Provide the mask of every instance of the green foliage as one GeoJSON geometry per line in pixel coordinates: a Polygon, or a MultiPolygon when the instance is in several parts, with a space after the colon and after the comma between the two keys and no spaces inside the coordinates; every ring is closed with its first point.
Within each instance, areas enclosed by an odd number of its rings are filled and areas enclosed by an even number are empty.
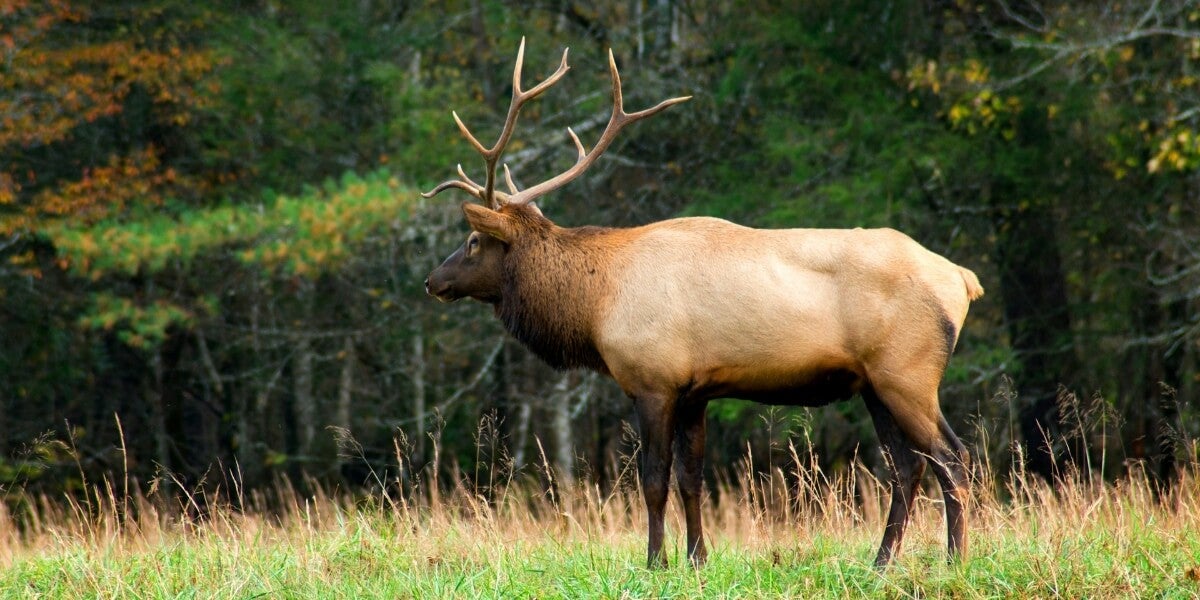
{"type": "MultiPolygon", "coordinates": [[[[945,91],[953,96],[943,101],[943,105],[949,104],[937,114],[955,130],[964,132],[970,136],[986,132],[996,132],[1002,139],[1010,141],[1016,137],[1018,122],[1022,109],[1022,101],[1020,96],[1009,94],[998,94],[992,90],[989,70],[977,59],[969,59],[961,66],[952,66],[940,71],[938,63],[933,60],[911,66],[907,74],[909,90],[939,96],[945,91]]],[[[1047,117],[1052,118],[1058,114],[1058,108],[1052,104],[1047,110],[1047,117]]],[[[914,95],[910,102],[914,107],[921,106],[920,95],[914,95]]]]}
{"type": "Polygon", "coordinates": [[[734,131],[746,146],[730,153],[729,160],[717,165],[712,188],[700,190],[698,200],[686,209],[689,214],[718,214],[765,227],[830,227],[895,225],[896,214],[911,197],[916,161],[924,160],[923,154],[935,153],[943,133],[921,120],[901,101],[902,91],[890,70],[863,67],[866,60],[891,61],[885,45],[873,46],[847,40],[873,10],[864,6],[861,11],[819,4],[785,10],[796,15],[766,15],[751,23],[762,30],[749,41],[741,43],[715,95],[732,103],[751,79],[756,85],[745,116],[734,131]],[[760,76],[765,56],[770,62],[770,76],[760,76]]]}
{"type": "MultiPolygon", "coordinates": [[[[261,471],[247,477],[250,488],[293,466],[359,485],[365,478],[341,472],[325,426],[334,423],[375,433],[366,451],[376,458],[392,453],[390,434],[423,416],[417,462],[430,456],[426,425],[436,420],[446,427],[439,453],[470,466],[465,432],[494,408],[530,458],[535,438],[553,446],[545,398],[560,398],[553,376],[512,345],[493,355],[503,328],[478,305],[434,306],[420,287],[425,275],[466,230],[452,198],[421,204],[413,192],[452,176],[455,161],[478,179],[478,160],[452,124],[451,108],[488,144],[503,119],[517,39],[528,36],[525,81],[550,73],[562,47],[571,47],[572,74],[525,110],[507,156],[522,186],[570,163],[569,124],[589,143],[608,109],[605,51],[611,46],[626,76],[629,107],[687,92],[694,100],[629,130],[592,171],[542,208],[562,225],[634,224],[676,214],[724,216],[749,225],[775,227],[894,226],[980,275],[989,295],[975,304],[942,391],[951,423],[1006,421],[1029,403],[1002,382],[1044,373],[1040,387],[1094,390],[1128,419],[1110,464],[1137,464],[1157,430],[1195,436],[1198,211],[1194,193],[1200,160],[1195,7],[1185,2],[1052,3],[1038,16],[1013,3],[892,1],[573,3],[222,2],[203,4],[150,0],[90,4],[82,21],[61,10],[68,4],[17,1],[3,19],[0,52],[13,64],[6,101],[13,113],[0,146],[0,258],[0,323],[8,342],[0,353],[0,425],[8,450],[67,421],[87,423],[86,466],[100,474],[113,466],[114,412],[148,435],[128,440],[137,475],[148,479],[157,463],[204,473],[213,460],[261,471]],[[1036,345],[1018,343],[1047,314],[1065,317],[1036,345]],[[30,202],[58,217],[31,225],[30,202]],[[1062,296],[1035,306],[1039,291],[1057,286],[1062,296]],[[1049,354],[1079,357],[1071,364],[1045,364],[1049,354]],[[1135,27],[1144,14],[1169,32],[1135,27]]],[[[769,456],[800,432],[816,446],[849,456],[874,439],[860,403],[793,413],[724,401],[711,406],[710,459],[734,462],[748,442],[769,456]]],[[[629,402],[609,384],[570,415],[576,452],[612,447],[629,402]]]]}
{"type": "MultiPolygon", "coordinates": [[[[0,487],[6,490],[19,489],[44,475],[54,466],[74,462],[76,457],[68,445],[47,435],[42,435],[25,445],[15,457],[0,459],[0,487]]],[[[74,433],[83,434],[77,429],[74,433]]]]}
{"type": "MultiPolygon", "coordinates": [[[[422,188],[429,187],[440,177],[448,177],[446,157],[471,152],[454,129],[448,105],[469,106],[477,103],[471,99],[466,80],[467,74],[457,70],[440,74],[444,84],[434,80],[425,81],[414,77],[413,73],[394,63],[381,61],[368,66],[364,77],[380,90],[389,90],[388,98],[390,111],[393,116],[385,126],[388,139],[397,141],[389,145],[383,158],[401,172],[407,174],[422,188]]],[[[459,112],[465,119],[474,111],[468,108],[459,112]]]]}
{"type": "Polygon", "coordinates": [[[349,173],[343,177],[338,185],[329,182],[319,191],[312,191],[298,198],[278,197],[261,215],[257,223],[260,227],[259,243],[238,254],[243,263],[279,270],[289,275],[310,276],[338,268],[367,237],[389,228],[398,228],[412,213],[412,204],[418,193],[401,185],[399,180],[385,172],[379,171],[363,179],[349,173]]]}
{"type": "Polygon", "coordinates": [[[244,7],[223,11],[212,43],[225,62],[215,109],[201,124],[201,160],[222,174],[225,182],[246,191],[261,187],[295,191],[304,183],[332,177],[347,170],[364,171],[377,168],[381,154],[383,110],[378,91],[363,76],[368,64],[388,56],[405,42],[405,36],[386,35],[373,6],[297,2],[280,9],[268,8],[260,12],[244,7]]]}
{"type": "Polygon", "coordinates": [[[379,1],[331,5],[325,2],[301,1],[278,8],[264,7],[256,11],[240,5],[224,12],[212,44],[224,59],[216,108],[201,124],[201,160],[223,174],[223,182],[250,193],[265,187],[294,193],[311,183],[348,171],[363,172],[386,166],[421,188],[446,169],[447,148],[461,143],[449,120],[449,106],[470,108],[479,104],[467,59],[480,62],[490,58],[469,56],[475,45],[458,43],[437,13],[467,10],[450,2],[431,12],[379,1]]]}
{"type": "Polygon", "coordinates": [[[369,235],[398,225],[410,214],[414,193],[386,171],[378,171],[362,176],[346,173],[339,182],[328,181],[321,189],[311,189],[299,196],[271,195],[260,203],[227,203],[211,208],[183,208],[173,215],[162,212],[146,213],[139,218],[103,221],[91,226],[74,227],[64,224],[48,229],[45,233],[57,250],[60,264],[76,275],[94,280],[109,276],[154,275],[168,268],[184,271],[201,267],[194,263],[205,258],[211,259],[225,249],[245,248],[235,254],[243,264],[300,276],[313,276],[337,268],[351,253],[351,248],[369,235]]]}
{"type": "MultiPolygon", "coordinates": [[[[226,269],[229,257],[245,267],[288,277],[316,278],[338,269],[355,256],[366,239],[401,226],[411,214],[415,194],[389,173],[381,170],[362,176],[348,173],[338,181],[327,181],[320,189],[309,189],[299,196],[271,195],[259,203],[226,203],[210,208],[178,207],[174,214],[158,211],[122,219],[110,219],[90,225],[61,221],[43,232],[57,251],[57,263],[73,275],[95,282],[131,277],[156,277],[170,272],[187,276],[226,269]]],[[[139,289],[131,294],[114,285],[113,291],[100,290],[76,320],[86,330],[114,332],[120,341],[136,349],[162,344],[173,328],[190,331],[200,319],[217,315],[221,309],[218,300],[202,289],[182,294],[163,289],[164,298],[139,289]]]]}
{"type": "Polygon", "coordinates": [[[80,317],[79,322],[84,328],[108,331],[117,330],[118,339],[132,347],[139,348],[160,343],[168,336],[168,328],[177,327],[187,329],[194,325],[196,317],[191,311],[164,300],[157,300],[147,306],[138,306],[131,299],[117,297],[106,293],[96,295],[92,309],[80,317]]]}

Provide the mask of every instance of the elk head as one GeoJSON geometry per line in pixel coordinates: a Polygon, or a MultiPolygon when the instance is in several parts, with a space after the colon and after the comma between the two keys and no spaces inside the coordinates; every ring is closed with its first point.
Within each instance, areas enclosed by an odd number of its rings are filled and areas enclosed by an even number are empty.
{"type": "Polygon", "coordinates": [[[422,196],[429,198],[449,188],[460,189],[480,200],[482,204],[463,203],[463,213],[472,230],[463,244],[429,275],[426,281],[426,291],[440,300],[450,302],[467,296],[494,305],[501,300],[504,278],[504,260],[513,247],[534,231],[551,229],[553,225],[533,203],[535,199],[561,187],[581,174],[606,150],[621,129],[632,122],[653,115],[670,106],[688,100],[690,96],[666,100],[651,108],[633,113],[624,112],[621,84],[613,53],[608,51],[614,106],[607,126],[591,151],[587,151],[573,130],[567,129],[577,151],[577,160],[571,168],[545,181],[523,190],[518,190],[506,164],[504,170],[508,193],[495,189],[497,164],[514,131],[520,109],[562,78],[570,68],[567,63],[568,50],[564,50],[559,67],[552,75],[529,90],[522,90],[521,77],[525,41],[521,39],[513,75],[512,98],[500,136],[491,148],[484,147],[462,122],[456,112],[452,113],[461,133],[485,160],[485,183],[481,185],[470,179],[459,164],[458,171],[459,178],[445,181],[422,196]]]}

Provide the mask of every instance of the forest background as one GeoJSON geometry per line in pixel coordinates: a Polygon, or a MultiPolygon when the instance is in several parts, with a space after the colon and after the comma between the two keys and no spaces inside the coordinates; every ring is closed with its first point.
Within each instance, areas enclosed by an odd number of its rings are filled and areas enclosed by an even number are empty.
{"type": "MultiPolygon", "coordinates": [[[[562,170],[573,161],[568,125],[590,144],[611,109],[605,53],[615,51],[630,108],[688,94],[692,100],[630,129],[585,177],[543,201],[545,213],[561,225],[629,226],[681,215],[712,215],[759,227],[895,227],[978,274],[989,294],[974,305],[941,391],[948,420],[997,472],[1018,466],[1048,478],[1071,469],[1116,479],[1137,468],[1164,485],[1197,459],[1200,310],[1200,4],[1178,0],[1101,3],[944,0],[741,2],[668,0],[492,2],[140,1],[2,0],[0,18],[0,487],[13,503],[33,492],[57,495],[121,473],[143,489],[260,489],[280,482],[361,490],[412,485],[419,478],[462,479],[486,496],[497,470],[611,486],[636,445],[631,404],[614,384],[593,374],[551,371],[507,336],[484,305],[442,305],[424,295],[423,278],[468,233],[455,198],[420,199],[418,193],[451,176],[457,162],[478,178],[480,163],[449,117],[454,108],[483,140],[495,135],[507,106],[516,47],[526,36],[526,80],[545,77],[570,46],[572,73],[526,110],[506,161],[526,186],[562,170]]],[[[789,445],[816,456],[825,471],[883,467],[864,408],[856,401],[816,410],[771,408],[724,400],[709,408],[709,477],[740,463],[764,472],[791,459],[789,445]]]]}

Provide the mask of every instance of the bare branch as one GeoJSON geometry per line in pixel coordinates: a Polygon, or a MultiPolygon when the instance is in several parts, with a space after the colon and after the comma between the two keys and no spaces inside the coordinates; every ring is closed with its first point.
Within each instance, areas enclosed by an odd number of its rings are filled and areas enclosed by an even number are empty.
{"type": "Polygon", "coordinates": [[[1039,26],[1012,10],[1005,0],[996,0],[1006,17],[1027,29],[1041,35],[1035,36],[993,34],[1006,41],[1014,48],[1053,52],[1053,54],[1020,74],[995,84],[992,90],[999,91],[1015,86],[1036,76],[1055,64],[1065,60],[1077,59],[1112,50],[1117,47],[1155,37],[1171,37],[1188,40],[1200,40],[1200,30],[1166,26],[1161,9],[1161,0],[1153,0],[1134,23],[1127,25],[1128,29],[1115,34],[1083,40],[1047,41],[1041,37],[1051,31],[1047,20],[1038,5],[1033,5],[1047,24],[1039,26]]]}
{"type": "Polygon", "coordinates": [[[1006,1],[1002,0],[997,0],[997,2],[1003,12],[1005,17],[1013,21],[1032,31],[1043,34],[1049,32],[1049,20],[1046,16],[1040,5],[1034,2],[1030,2],[1031,7],[1036,11],[1042,22],[1042,25],[1036,25],[1012,9],[1006,1]]]}

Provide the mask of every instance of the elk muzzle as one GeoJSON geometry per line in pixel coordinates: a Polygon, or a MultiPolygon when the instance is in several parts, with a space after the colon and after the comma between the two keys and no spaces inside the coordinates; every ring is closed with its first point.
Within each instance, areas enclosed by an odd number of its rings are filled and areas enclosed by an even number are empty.
{"type": "Polygon", "coordinates": [[[452,302],[468,297],[487,303],[497,303],[500,298],[502,265],[501,264],[505,251],[505,245],[494,237],[474,231],[466,242],[453,253],[439,266],[430,273],[425,282],[426,292],[443,302],[452,302]]]}
{"type": "Polygon", "coordinates": [[[433,270],[425,280],[425,292],[442,302],[450,303],[461,299],[465,294],[459,293],[455,284],[455,273],[461,270],[461,264],[465,254],[464,248],[462,246],[443,261],[443,263],[433,270]]]}
{"type": "Polygon", "coordinates": [[[450,303],[458,300],[462,298],[462,294],[456,293],[454,284],[441,274],[442,268],[434,270],[425,280],[425,289],[427,294],[445,303],[450,303]]]}

